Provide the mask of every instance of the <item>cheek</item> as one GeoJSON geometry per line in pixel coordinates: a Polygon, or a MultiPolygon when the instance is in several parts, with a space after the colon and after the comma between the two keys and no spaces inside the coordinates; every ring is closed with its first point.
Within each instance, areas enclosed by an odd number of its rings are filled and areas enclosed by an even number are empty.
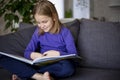
{"type": "Polygon", "coordinates": [[[47,25],[51,28],[53,25],[52,21],[51,23],[50,21],[47,25]]]}

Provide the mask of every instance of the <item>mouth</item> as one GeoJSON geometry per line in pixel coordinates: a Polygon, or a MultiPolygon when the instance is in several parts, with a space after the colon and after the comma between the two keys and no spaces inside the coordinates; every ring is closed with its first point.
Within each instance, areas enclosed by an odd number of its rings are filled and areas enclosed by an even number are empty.
{"type": "Polygon", "coordinates": [[[47,30],[49,28],[45,27],[47,28],[42,28],[43,30],[47,30]]]}
{"type": "Polygon", "coordinates": [[[43,29],[46,33],[48,30],[47,26],[46,28],[42,28],[42,31],[43,29]]]}

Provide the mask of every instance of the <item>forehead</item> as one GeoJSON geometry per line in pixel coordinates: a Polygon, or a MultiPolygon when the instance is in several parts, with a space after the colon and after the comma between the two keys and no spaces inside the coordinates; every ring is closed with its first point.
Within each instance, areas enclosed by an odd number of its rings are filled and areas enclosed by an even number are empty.
{"type": "Polygon", "coordinates": [[[46,20],[51,18],[51,17],[44,15],[42,15],[36,14],[35,17],[36,20],[46,20]]]}

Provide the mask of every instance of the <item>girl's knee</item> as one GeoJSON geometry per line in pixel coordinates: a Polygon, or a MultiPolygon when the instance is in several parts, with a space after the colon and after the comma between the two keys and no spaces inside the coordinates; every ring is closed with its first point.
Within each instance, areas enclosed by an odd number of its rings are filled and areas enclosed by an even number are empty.
{"type": "Polygon", "coordinates": [[[67,62],[66,63],[65,62],[60,70],[60,72],[58,72],[58,76],[61,77],[67,77],[72,75],[75,71],[75,69],[71,63],[67,62]]]}
{"type": "Polygon", "coordinates": [[[59,72],[58,71],[58,75],[57,73],[56,76],[62,78],[71,76],[75,71],[74,68],[69,68],[67,67],[65,68],[59,72]]]}
{"type": "Polygon", "coordinates": [[[63,71],[63,76],[66,75],[66,77],[69,76],[71,76],[75,71],[73,67],[66,67],[63,71]]]}

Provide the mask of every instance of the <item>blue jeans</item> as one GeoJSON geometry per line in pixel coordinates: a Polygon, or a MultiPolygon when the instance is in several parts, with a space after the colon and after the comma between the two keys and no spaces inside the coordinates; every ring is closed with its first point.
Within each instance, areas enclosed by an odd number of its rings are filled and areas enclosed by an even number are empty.
{"type": "Polygon", "coordinates": [[[45,66],[40,67],[27,64],[17,60],[4,56],[1,56],[0,59],[0,66],[13,73],[16,74],[21,78],[29,78],[34,74],[37,72],[42,73],[46,72],[47,71],[49,72],[51,76],[58,78],[62,78],[70,76],[74,73],[75,69],[73,64],[68,60],[63,60],[56,63],[45,66]]]}

